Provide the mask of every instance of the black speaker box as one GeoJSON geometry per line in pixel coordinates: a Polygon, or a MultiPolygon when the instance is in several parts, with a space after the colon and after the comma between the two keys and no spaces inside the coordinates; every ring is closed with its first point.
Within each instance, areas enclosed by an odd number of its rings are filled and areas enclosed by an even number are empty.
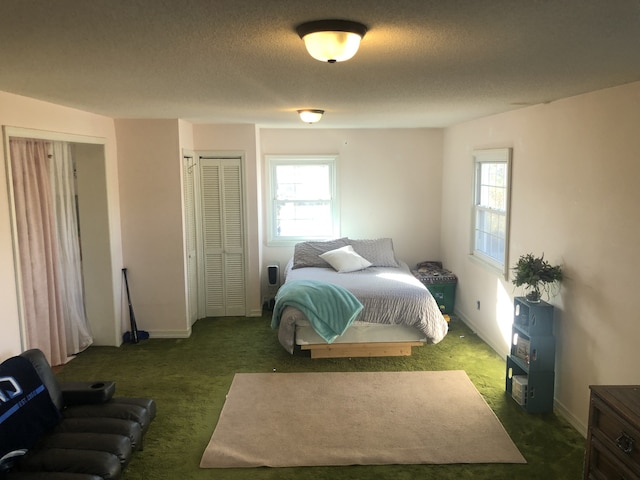
{"type": "Polygon", "coordinates": [[[271,286],[277,286],[279,282],[279,266],[277,265],[270,265],[268,266],[267,267],[267,273],[268,285],[271,286]]]}

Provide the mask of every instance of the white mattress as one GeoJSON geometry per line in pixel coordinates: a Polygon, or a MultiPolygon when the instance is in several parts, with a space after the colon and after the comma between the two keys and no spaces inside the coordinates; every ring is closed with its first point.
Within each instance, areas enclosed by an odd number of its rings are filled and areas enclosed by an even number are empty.
{"type": "MultiPolygon", "coordinates": [[[[426,343],[427,339],[425,335],[415,328],[410,326],[397,324],[374,324],[355,321],[347,330],[344,334],[336,338],[333,343],[368,343],[391,342],[414,342],[416,341],[426,343]]],[[[295,341],[297,345],[303,345],[326,344],[326,342],[317,334],[308,321],[299,319],[296,323],[296,332],[295,341]]]]}

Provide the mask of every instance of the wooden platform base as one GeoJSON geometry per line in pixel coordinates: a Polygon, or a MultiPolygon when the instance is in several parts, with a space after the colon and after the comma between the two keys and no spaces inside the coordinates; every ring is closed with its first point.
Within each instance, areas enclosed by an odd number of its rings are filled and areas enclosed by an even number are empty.
{"type": "Polygon", "coordinates": [[[412,352],[411,347],[416,346],[422,346],[423,342],[392,342],[388,343],[348,343],[326,344],[313,344],[300,346],[302,350],[309,350],[311,354],[311,358],[334,358],[357,357],[405,356],[410,356],[412,352]]]}

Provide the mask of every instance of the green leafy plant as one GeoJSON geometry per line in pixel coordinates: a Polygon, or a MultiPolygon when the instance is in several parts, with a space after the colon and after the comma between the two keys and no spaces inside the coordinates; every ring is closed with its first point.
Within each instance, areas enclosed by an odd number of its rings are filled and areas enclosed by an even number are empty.
{"type": "Polygon", "coordinates": [[[515,276],[512,283],[517,286],[527,286],[528,290],[525,296],[527,300],[534,302],[540,301],[541,295],[541,291],[544,291],[548,297],[555,288],[558,287],[563,278],[562,267],[558,265],[553,266],[548,261],[544,260],[544,253],[541,257],[537,257],[530,253],[521,256],[513,269],[515,276]]]}

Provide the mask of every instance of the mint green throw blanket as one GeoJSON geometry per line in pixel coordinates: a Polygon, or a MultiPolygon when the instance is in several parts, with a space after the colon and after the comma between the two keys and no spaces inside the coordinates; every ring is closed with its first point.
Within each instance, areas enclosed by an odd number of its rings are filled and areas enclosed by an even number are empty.
{"type": "Polygon", "coordinates": [[[283,310],[287,306],[291,306],[300,310],[306,317],[316,332],[328,343],[332,343],[338,336],[343,334],[363,308],[359,300],[350,292],[341,286],[313,280],[294,280],[285,283],[280,288],[276,296],[271,326],[273,329],[278,328],[283,310]]]}

